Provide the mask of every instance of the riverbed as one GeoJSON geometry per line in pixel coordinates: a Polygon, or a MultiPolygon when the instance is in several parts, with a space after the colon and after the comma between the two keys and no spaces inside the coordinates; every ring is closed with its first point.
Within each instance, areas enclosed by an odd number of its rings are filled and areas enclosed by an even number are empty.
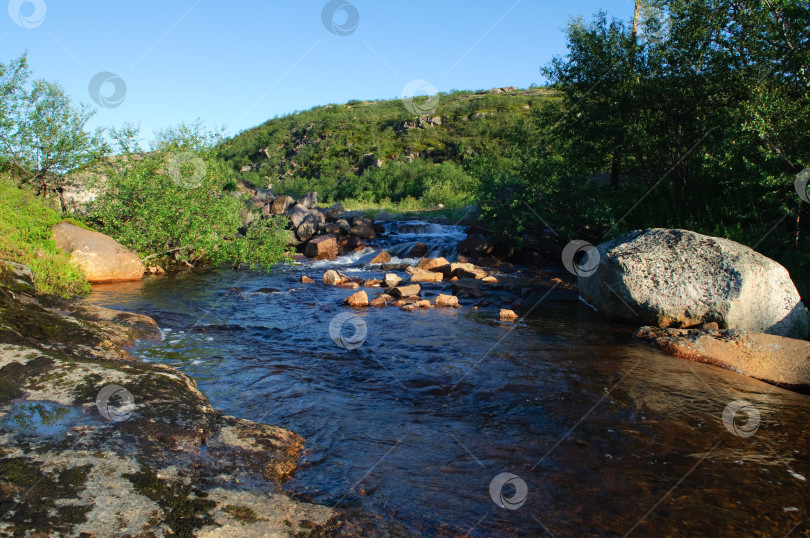
{"type": "MultiPolygon", "coordinates": [[[[164,332],[164,341],[134,350],[141,359],[170,365],[192,376],[214,407],[238,417],[288,428],[306,438],[306,450],[295,477],[283,486],[288,493],[314,502],[372,514],[382,534],[457,536],[649,536],[764,536],[807,535],[810,504],[810,436],[807,432],[810,398],[717,368],[671,357],[630,338],[634,327],[609,322],[578,300],[575,291],[535,284],[532,271],[521,267],[495,276],[535,290],[517,311],[524,316],[516,322],[499,321],[497,295],[490,305],[473,308],[479,299],[462,299],[462,308],[438,308],[404,312],[395,307],[351,309],[340,304],[353,291],[323,285],[319,279],[326,269],[337,268],[351,276],[382,278],[384,271],[364,265],[368,251],[335,260],[276,266],[270,272],[219,268],[94,287],[88,302],[153,316],[164,332]],[[329,330],[337,314],[355,314],[367,331],[359,346],[338,345],[329,330]],[[748,420],[724,421],[724,409],[738,401],[748,402],[748,420]],[[316,284],[300,284],[302,274],[314,277],[316,284]]],[[[410,227],[390,223],[379,244],[403,261],[410,244],[427,242],[433,255],[455,256],[452,247],[463,234],[461,228],[414,222],[410,227]]],[[[448,284],[423,285],[427,297],[449,289],[448,284]]]]}

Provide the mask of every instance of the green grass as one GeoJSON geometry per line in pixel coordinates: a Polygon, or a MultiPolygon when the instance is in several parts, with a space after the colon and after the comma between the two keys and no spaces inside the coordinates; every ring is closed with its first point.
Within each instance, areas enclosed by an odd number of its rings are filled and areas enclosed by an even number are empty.
{"type": "Polygon", "coordinates": [[[2,172],[0,176],[0,258],[28,265],[33,271],[36,285],[40,293],[57,295],[67,297],[88,293],[90,288],[79,269],[70,262],[69,256],[57,247],[52,237],[52,227],[63,220],[60,214],[44,205],[41,201],[28,192],[19,188],[8,172],[2,172]]]}

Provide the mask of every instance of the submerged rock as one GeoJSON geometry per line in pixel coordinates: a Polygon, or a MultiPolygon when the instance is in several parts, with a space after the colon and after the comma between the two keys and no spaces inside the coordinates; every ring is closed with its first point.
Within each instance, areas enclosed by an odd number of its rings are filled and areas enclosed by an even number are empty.
{"type": "Polygon", "coordinates": [[[508,309],[501,309],[499,313],[499,319],[506,321],[512,321],[520,317],[513,311],[508,309]]]}
{"type": "Polygon", "coordinates": [[[344,300],[344,304],[351,306],[369,306],[369,302],[368,297],[365,291],[362,290],[348,297],[344,300]]]}
{"type": "Polygon", "coordinates": [[[668,353],[688,360],[709,364],[723,368],[778,386],[810,392],[810,342],[773,335],[732,330],[668,329],[649,327],[641,327],[633,337],[652,343],[668,353]]]}
{"type": "Polygon", "coordinates": [[[338,244],[335,236],[325,235],[313,239],[306,245],[305,254],[308,258],[313,258],[319,260],[327,259],[328,260],[334,259],[338,254],[338,244]]]}
{"type": "Polygon", "coordinates": [[[390,262],[392,258],[390,254],[385,250],[381,250],[374,258],[369,261],[370,264],[385,264],[390,262]]]}
{"type": "Polygon", "coordinates": [[[595,267],[593,274],[578,276],[578,286],[583,299],[603,313],[635,323],[663,327],[688,327],[716,321],[721,328],[802,338],[808,335],[807,311],[786,269],[774,261],[741,244],[684,230],[649,229],[631,233],[601,245],[587,253],[580,267],[595,267]]]}

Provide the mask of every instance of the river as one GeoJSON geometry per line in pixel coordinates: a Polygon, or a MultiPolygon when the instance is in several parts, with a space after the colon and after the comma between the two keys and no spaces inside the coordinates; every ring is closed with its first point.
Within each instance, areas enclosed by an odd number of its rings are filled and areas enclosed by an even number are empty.
{"type": "MultiPolygon", "coordinates": [[[[216,409],[239,417],[285,427],[305,437],[306,448],[296,475],[283,489],[300,498],[371,514],[382,534],[454,536],[762,536],[809,535],[810,397],[780,389],[718,368],[676,359],[631,339],[633,327],[609,322],[578,300],[574,291],[536,287],[528,270],[498,276],[537,290],[518,313],[531,312],[516,323],[498,321],[499,304],[472,309],[473,300],[462,300],[463,307],[406,311],[391,307],[351,310],[340,303],[352,291],[323,285],[319,278],[328,268],[338,268],[349,275],[381,278],[384,272],[363,267],[367,252],[334,260],[279,266],[270,271],[214,269],[95,287],[88,302],[154,316],[164,332],[164,341],[135,350],[140,359],[168,364],[192,376],[216,409]],[[344,349],[331,339],[329,327],[336,315],[349,311],[365,324],[366,338],[357,349],[344,349]],[[728,405],[741,400],[751,404],[735,423],[722,419],[728,405]],[[300,284],[303,274],[316,278],[317,284],[300,284]]],[[[463,234],[461,228],[422,223],[392,223],[379,243],[401,257],[416,240],[429,244],[432,255],[454,256],[453,246],[463,234]]],[[[429,296],[448,286],[423,285],[429,296]]]]}

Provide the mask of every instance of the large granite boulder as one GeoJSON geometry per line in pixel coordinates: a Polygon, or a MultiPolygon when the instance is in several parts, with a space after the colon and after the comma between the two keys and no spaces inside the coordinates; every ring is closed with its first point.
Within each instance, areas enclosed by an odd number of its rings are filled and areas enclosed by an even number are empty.
{"type": "Polygon", "coordinates": [[[688,327],[714,322],[722,329],[738,329],[756,333],[765,333],[804,339],[808,332],[807,312],[787,271],[783,266],[745,246],[729,240],[707,236],[685,230],[649,229],[630,233],[587,251],[580,267],[596,268],[579,275],[578,282],[581,297],[603,313],[641,325],[652,325],[660,327],[688,327]],[[599,261],[590,258],[598,255],[599,261]]]}
{"type": "Polygon", "coordinates": [[[81,228],[68,223],[60,223],[54,227],[54,239],[58,247],[71,255],[71,259],[82,271],[87,281],[93,283],[127,281],[140,280],[144,273],[144,266],[138,256],[110,237],[101,233],[81,228]]]}

